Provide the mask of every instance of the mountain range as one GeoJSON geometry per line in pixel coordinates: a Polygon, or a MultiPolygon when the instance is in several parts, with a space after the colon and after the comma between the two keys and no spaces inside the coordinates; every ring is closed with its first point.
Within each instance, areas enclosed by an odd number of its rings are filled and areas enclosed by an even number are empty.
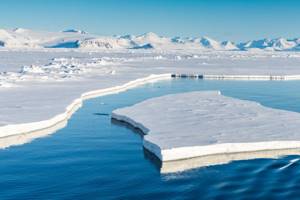
{"type": "Polygon", "coordinates": [[[113,36],[99,36],[91,34],[81,30],[70,29],[60,32],[33,31],[28,29],[16,28],[17,29],[10,30],[0,29],[0,47],[13,48],[70,48],[93,49],[151,49],[174,50],[184,50],[188,49],[195,50],[206,50],[229,51],[235,51],[239,50],[248,51],[258,51],[262,50],[267,51],[300,51],[300,38],[292,39],[281,38],[271,39],[251,40],[246,42],[236,43],[229,41],[218,41],[208,37],[163,37],[151,32],[136,36],[135,35],[113,36]]]}

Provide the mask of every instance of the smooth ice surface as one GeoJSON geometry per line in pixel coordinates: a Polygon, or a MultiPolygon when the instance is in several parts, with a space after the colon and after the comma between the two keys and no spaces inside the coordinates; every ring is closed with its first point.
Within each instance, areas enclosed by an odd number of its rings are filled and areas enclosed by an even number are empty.
{"type": "Polygon", "coordinates": [[[132,125],[141,129],[146,134],[144,138],[144,147],[151,151],[163,161],[183,159],[214,154],[244,152],[264,150],[298,148],[300,147],[300,114],[295,112],[279,110],[265,107],[256,102],[241,100],[221,95],[219,91],[207,91],[205,92],[194,92],[168,95],[147,100],[130,107],[121,108],[113,111],[112,117],[118,120],[125,121],[132,125]]]}

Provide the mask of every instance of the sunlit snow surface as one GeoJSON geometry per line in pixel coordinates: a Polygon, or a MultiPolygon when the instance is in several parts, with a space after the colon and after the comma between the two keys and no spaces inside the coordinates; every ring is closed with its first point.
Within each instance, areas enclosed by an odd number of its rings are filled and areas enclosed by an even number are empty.
{"type": "Polygon", "coordinates": [[[151,32],[137,36],[130,35],[122,36],[106,37],[90,34],[84,31],[72,29],[55,33],[18,28],[13,30],[0,30],[0,136],[7,136],[7,129],[3,129],[4,126],[44,121],[66,113],[77,99],[83,100],[82,95],[87,92],[123,87],[127,83],[140,78],[139,85],[144,83],[141,78],[148,77],[152,74],[192,74],[226,76],[267,76],[278,76],[282,77],[300,75],[300,55],[297,51],[298,40],[286,40],[282,39],[278,42],[272,40],[265,42],[254,41],[243,46],[250,51],[240,51],[236,44],[229,42],[222,43],[207,37],[191,38],[176,38],[163,37],[151,32]],[[268,44],[266,48],[258,46],[261,44],[268,44]],[[281,49],[276,49],[279,45],[281,49]]]}
{"type": "Polygon", "coordinates": [[[296,75],[300,74],[300,54],[296,52],[262,52],[258,53],[248,52],[241,52],[187,51],[131,50],[88,51],[61,49],[13,49],[5,48],[0,50],[0,126],[46,120],[56,115],[64,112],[66,108],[73,100],[78,98],[83,92],[117,86],[139,78],[146,77],[152,74],[175,73],[200,74],[243,75],[296,75]]]}
{"type": "Polygon", "coordinates": [[[241,42],[236,43],[229,41],[218,41],[208,37],[164,37],[151,32],[139,35],[107,36],[94,35],[81,30],[70,29],[60,32],[35,31],[21,28],[17,28],[12,30],[0,29],[0,47],[11,48],[60,48],[83,49],[100,49],[104,50],[111,49],[152,49],[175,50],[181,49],[182,50],[201,50],[230,51],[235,50],[260,51],[299,51],[300,42],[300,38],[289,39],[283,38],[252,40],[245,42],[239,41],[241,42]]]}
{"type": "Polygon", "coordinates": [[[144,147],[153,153],[163,161],[168,161],[185,159],[216,154],[249,152],[254,151],[296,148],[300,148],[300,135],[298,131],[300,128],[300,114],[295,112],[285,111],[264,107],[255,102],[240,100],[224,96],[217,91],[208,91],[204,92],[196,92],[176,94],[150,99],[132,106],[119,109],[113,111],[112,117],[117,120],[124,121],[140,129],[146,134],[144,137],[144,147]]]}

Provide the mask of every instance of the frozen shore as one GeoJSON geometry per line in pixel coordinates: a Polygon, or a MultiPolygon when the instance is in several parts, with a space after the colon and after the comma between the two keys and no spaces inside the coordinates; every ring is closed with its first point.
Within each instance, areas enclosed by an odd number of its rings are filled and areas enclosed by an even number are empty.
{"type": "Polygon", "coordinates": [[[112,118],[126,122],[142,130],[145,134],[143,144],[145,148],[153,153],[162,161],[172,161],[204,156],[233,153],[264,151],[269,150],[282,150],[287,149],[300,148],[300,113],[280,110],[265,107],[255,102],[240,100],[224,96],[217,91],[207,91],[205,92],[194,92],[168,95],[147,100],[130,107],[122,108],[113,111],[112,118]]]}

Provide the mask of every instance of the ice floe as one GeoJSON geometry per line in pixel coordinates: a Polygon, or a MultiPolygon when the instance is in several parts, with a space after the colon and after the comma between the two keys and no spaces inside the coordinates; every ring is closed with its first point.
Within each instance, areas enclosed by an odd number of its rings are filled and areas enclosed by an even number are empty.
{"type": "Polygon", "coordinates": [[[300,114],[295,112],[286,111],[265,107],[256,102],[246,101],[224,96],[217,91],[203,91],[201,92],[194,92],[168,95],[147,100],[132,106],[118,109],[112,112],[112,118],[126,122],[142,130],[145,134],[143,144],[145,148],[153,153],[162,161],[173,161],[204,156],[233,153],[253,152],[267,150],[279,150],[296,148],[300,148],[300,114]]]}

